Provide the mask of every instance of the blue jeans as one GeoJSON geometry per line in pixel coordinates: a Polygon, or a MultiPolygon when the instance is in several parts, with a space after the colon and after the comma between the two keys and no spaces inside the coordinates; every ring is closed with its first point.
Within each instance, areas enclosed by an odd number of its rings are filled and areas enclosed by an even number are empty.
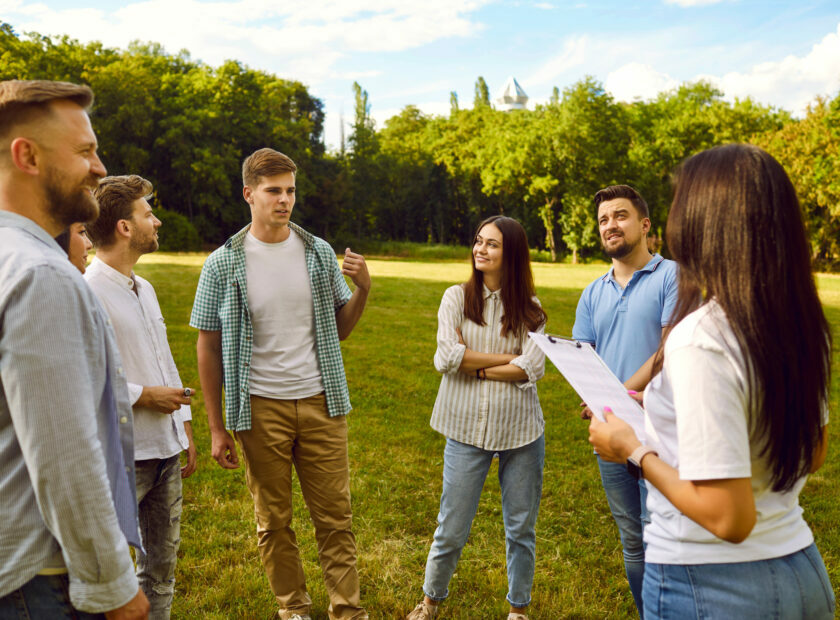
{"type": "Polygon", "coordinates": [[[70,602],[68,574],[51,576],[36,576],[17,590],[10,593],[0,599],[0,620],[104,620],[104,614],[91,614],[75,610],[70,602]]]}
{"type": "MultiPolygon", "coordinates": [[[[477,510],[481,492],[495,452],[482,449],[447,439],[444,454],[443,486],[437,527],[427,561],[425,574],[424,593],[433,600],[440,601],[448,596],[448,586],[470,531],[472,522],[477,510]]],[[[535,563],[535,528],[541,495],[545,445],[543,435],[533,442],[515,449],[499,451],[499,476],[506,541],[508,588],[507,600],[514,607],[525,607],[530,603],[535,563]]]]}
{"type": "Polygon", "coordinates": [[[180,541],[180,522],[182,506],[182,486],[179,454],[168,458],[135,461],[140,530],[145,554],[140,549],[136,551],[136,571],[139,584],[150,603],[150,620],[168,620],[174,593],[176,559],[180,541]]]}
{"type": "Polygon", "coordinates": [[[736,618],[740,620],[763,620],[769,618],[785,620],[830,620],[834,617],[835,599],[826,569],[816,546],[812,544],[804,549],[784,557],[758,561],[726,564],[688,565],[666,565],[649,563],[646,568],[643,591],[645,615],[649,620],[662,619],[736,618]]]}
{"type": "Polygon", "coordinates": [[[645,567],[643,536],[643,528],[645,523],[649,522],[646,507],[647,490],[644,482],[635,480],[628,472],[624,464],[607,462],[597,457],[603,487],[614,519],[618,527],[623,549],[625,571],[636,606],[641,618],[644,618],[642,595],[645,567]]]}

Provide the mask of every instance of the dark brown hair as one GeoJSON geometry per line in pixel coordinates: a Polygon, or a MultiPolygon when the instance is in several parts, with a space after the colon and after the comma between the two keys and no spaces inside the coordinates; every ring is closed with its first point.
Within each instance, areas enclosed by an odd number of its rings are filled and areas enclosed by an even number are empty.
{"type": "Polygon", "coordinates": [[[149,181],[137,175],[111,176],[101,179],[94,193],[99,203],[100,210],[98,218],[87,227],[87,233],[95,247],[107,247],[115,242],[115,228],[118,221],[131,219],[133,212],[133,202],[152,193],[153,187],[149,181]]]}
{"type": "Polygon", "coordinates": [[[11,80],[0,82],[0,136],[5,136],[15,126],[28,122],[42,115],[50,114],[49,103],[58,100],[71,100],[86,110],[93,103],[93,91],[87,86],[64,82],[44,80],[11,80]]]}
{"type": "Polygon", "coordinates": [[[270,148],[263,148],[256,151],[244,160],[242,168],[243,185],[254,188],[259,184],[261,178],[273,176],[287,172],[295,173],[297,170],[296,164],[286,155],[270,148]]]}
{"type": "Polygon", "coordinates": [[[633,205],[641,218],[649,218],[649,209],[646,202],[636,189],[628,185],[612,185],[599,190],[594,197],[594,202],[596,213],[596,220],[599,206],[602,202],[613,200],[619,198],[624,198],[629,200],[633,205]]]}
{"type": "MultiPolygon", "coordinates": [[[[704,151],[686,160],[679,169],[666,234],[669,249],[680,266],[678,301],[671,321],[673,326],[709,299],[714,299],[726,315],[747,365],[750,429],[760,446],[760,453],[769,464],[774,491],[789,490],[801,476],[809,472],[815,450],[823,438],[822,414],[827,404],[830,375],[831,335],[814,283],[808,242],[795,190],[782,166],[769,154],[753,145],[731,144],[704,151]]],[[[662,366],[662,346],[656,364],[662,366]]]]}
{"type": "MultiPolygon", "coordinates": [[[[535,290],[526,233],[518,220],[499,215],[489,217],[480,223],[473,238],[474,242],[484,226],[492,224],[498,228],[502,235],[501,298],[504,312],[501,322],[501,333],[504,337],[510,332],[521,336],[525,330],[534,331],[548,319],[546,313],[534,299],[535,290]]],[[[472,275],[465,285],[464,316],[479,325],[485,325],[483,317],[484,298],[483,291],[483,273],[476,269],[474,258],[471,253],[472,275]]]]}

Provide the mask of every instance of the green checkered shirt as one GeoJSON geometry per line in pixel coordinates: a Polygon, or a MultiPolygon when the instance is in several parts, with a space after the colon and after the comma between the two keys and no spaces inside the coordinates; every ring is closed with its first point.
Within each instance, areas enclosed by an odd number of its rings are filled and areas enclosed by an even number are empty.
{"type": "MultiPolygon", "coordinates": [[[[247,300],[247,285],[244,240],[250,224],[229,239],[208,257],[202,268],[189,325],[197,329],[222,332],[222,351],[227,429],[235,432],[251,429],[250,382],[253,332],[247,300]]],[[[290,222],[289,228],[302,238],[305,248],[305,260],[310,279],[314,308],[316,348],[330,417],[348,414],[351,408],[339,340],[335,314],[351,297],[351,292],[341,273],[334,250],[324,241],[290,222]]]]}

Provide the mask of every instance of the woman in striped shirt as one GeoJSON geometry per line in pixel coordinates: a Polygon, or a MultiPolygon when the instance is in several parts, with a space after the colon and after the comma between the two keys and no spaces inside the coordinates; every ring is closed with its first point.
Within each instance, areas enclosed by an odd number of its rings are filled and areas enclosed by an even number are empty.
{"type": "Polygon", "coordinates": [[[541,494],[544,453],[544,422],[535,384],[544,374],[544,355],[527,335],[529,331],[543,332],[546,316],[535,295],[526,235],[521,225],[511,217],[493,216],[479,224],[472,252],[472,275],[467,283],[450,287],[444,294],[438,314],[437,350],[434,359],[435,367],[443,376],[431,419],[431,426],[446,437],[442,491],[438,524],[425,568],[424,599],[409,615],[407,620],[431,620],[437,614],[438,604],[448,596],[448,586],[467,538],[493,456],[498,455],[503,515],[506,535],[509,620],[527,620],[524,609],[530,602],[535,560],[535,527],[541,494]]]}

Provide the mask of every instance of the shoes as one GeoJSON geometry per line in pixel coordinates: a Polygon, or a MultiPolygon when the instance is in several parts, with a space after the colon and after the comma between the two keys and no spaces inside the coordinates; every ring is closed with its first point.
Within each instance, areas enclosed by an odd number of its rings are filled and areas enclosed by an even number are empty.
{"type": "Polygon", "coordinates": [[[434,620],[438,610],[437,606],[428,605],[423,601],[417,605],[414,609],[406,618],[406,620],[434,620]]]}
{"type": "Polygon", "coordinates": [[[288,620],[311,620],[311,617],[307,614],[303,615],[297,614],[295,614],[288,618],[288,620]]]}
{"type": "Polygon", "coordinates": [[[508,620],[528,620],[528,618],[526,615],[517,613],[509,613],[508,620]]]}

